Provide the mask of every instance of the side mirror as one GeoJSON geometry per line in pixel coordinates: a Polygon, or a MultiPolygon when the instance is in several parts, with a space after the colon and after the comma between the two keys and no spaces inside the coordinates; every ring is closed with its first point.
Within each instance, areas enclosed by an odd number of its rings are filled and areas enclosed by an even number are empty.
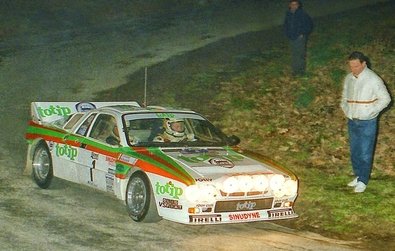
{"type": "Polygon", "coordinates": [[[239,144],[241,142],[240,138],[234,135],[231,136],[227,138],[227,142],[230,146],[234,146],[239,144]]]}

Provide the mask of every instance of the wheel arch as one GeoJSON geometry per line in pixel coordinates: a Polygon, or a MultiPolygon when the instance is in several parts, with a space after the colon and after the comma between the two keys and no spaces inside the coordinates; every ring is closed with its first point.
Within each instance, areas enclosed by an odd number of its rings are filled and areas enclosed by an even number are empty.
{"type": "Polygon", "coordinates": [[[149,209],[143,220],[140,222],[150,223],[160,221],[162,218],[160,211],[158,207],[154,188],[152,182],[149,175],[143,170],[137,167],[130,170],[127,176],[126,183],[126,189],[124,190],[123,199],[126,206],[127,204],[127,187],[129,183],[130,180],[136,175],[142,175],[146,180],[150,189],[150,196],[149,201],[150,199],[150,203],[149,209]]]}
{"type": "Polygon", "coordinates": [[[38,145],[43,144],[49,149],[47,142],[42,138],[38,138],[33,140],[28,144],[28,145],[26,161],[25,167],[23,171],[23,174],[26,175],[30,175],[32,174],[33,158],[34,152],[38,145]]]}

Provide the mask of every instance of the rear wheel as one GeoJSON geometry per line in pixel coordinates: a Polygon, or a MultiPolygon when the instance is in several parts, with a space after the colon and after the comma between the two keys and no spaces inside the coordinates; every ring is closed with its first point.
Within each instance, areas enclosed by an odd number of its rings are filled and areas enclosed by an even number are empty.
{"type": "Polygon", "coordinates": [[[150,184],[150,183],[146,175],[140,172],[137,172],[130,178],[127,186],[126,197],[126,205],[129,215],[134,221],[139,222],[156,222],[162,219],[158,214],[156,204],[150,184]]]}
{"type": "Polygon", "coordinates": [[[50,154],[48,148],[44,142],[40,142],[37,146],[34,152],[32,163],[33,168],[32,175],[34,180],[39,187],[44,188],[44,189],[49,187],[53,177],[53,171],[51,155],[50,154]]]}

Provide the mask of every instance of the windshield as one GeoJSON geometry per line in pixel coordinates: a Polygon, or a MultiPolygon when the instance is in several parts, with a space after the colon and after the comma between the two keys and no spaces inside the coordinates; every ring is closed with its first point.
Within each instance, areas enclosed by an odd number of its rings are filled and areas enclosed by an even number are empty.
{"type": "Polygon", "coordinates": [[[146,113],[144,114],[128,114],[123,117],[126,130],[125,131],[129,144],[133,146],[222,146],[226,145],[226,137],[220,130],[216,128],[208,121],[199,115],[187,113],[146,113]]]}

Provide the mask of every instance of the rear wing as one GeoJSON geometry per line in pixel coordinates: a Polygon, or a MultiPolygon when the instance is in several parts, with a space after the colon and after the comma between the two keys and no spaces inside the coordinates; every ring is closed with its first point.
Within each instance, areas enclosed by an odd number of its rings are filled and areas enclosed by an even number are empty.
{"type": "Polygon", "coordinates": [[[40,123],[50,123],[78,112],[85,112],[102,107],[108,106],[119,105],[128,105],[137,107],[141,107],[138,103],[134,101],[128,102],[31,102],[31,117],[33,121],[40,123]]]}

